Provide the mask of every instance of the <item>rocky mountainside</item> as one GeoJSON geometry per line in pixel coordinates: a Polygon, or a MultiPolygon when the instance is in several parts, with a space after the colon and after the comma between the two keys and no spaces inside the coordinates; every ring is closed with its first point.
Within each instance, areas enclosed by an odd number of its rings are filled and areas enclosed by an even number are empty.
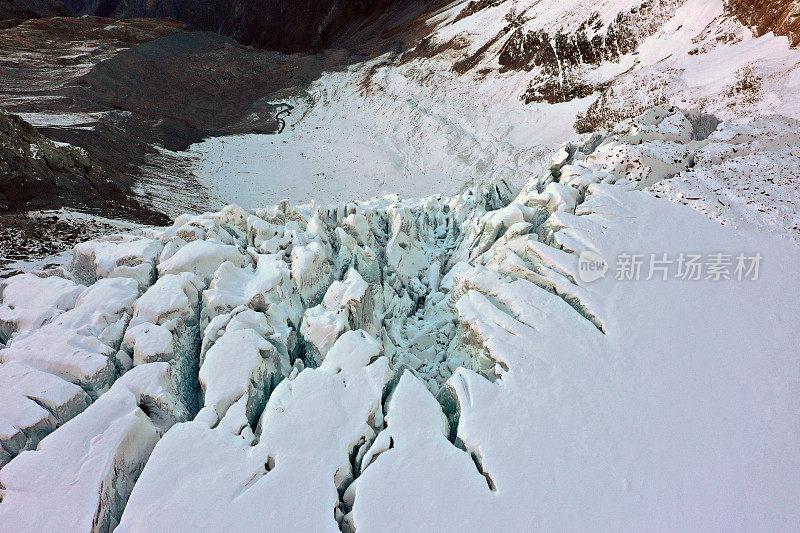
{"type": "Polygon", "coordinates": [[[0,0],[0,28],[8,27],[26,19],[62,16],[68,16],[72,13],[61,0],[0,0]]]}
{"type": "Polygon", "coordinates": [[[728,5],[742,22],[753,28],[756,34],[760,36],[772,31],[778,35],[783,35],[789,38],[793,46],[800,46],[800,3],[796,0],[729,0],[728,5]]]}
{"type": "Polygon", "coordinates": [[[233,38],[244,44],[290,53],[331,48],[348,44],[352,46],[375,43],[418,17],[434,2],[430,0],[377,0],[373,1],[353,0],[181,0],[131,1],[109,0],[66,0],[73,13],[121,18],[142,17],[168,17],[188,23],[199,29],[214,31],[233,38]]]}
{"type": "Polygon", "coordinates": [[[185,30],[185,26],[177,22],[148,20],[126,21],[112,25],[110,19],[59,17],[30,20],[0,32],[0,91],[3,101],[5,155],[1,160],[7,185],[2,191],[3,199],[0,211],[16,213],[30,209],[69,207],[113,217],[124,217],[153,222],[164,221],[163,215],[143,206],[131,189],[133,177],[126,173],[125,146],[130,146],[131,135],[117,128],[105,133],[98,121],[108,115],[109,108],[102,109],[88,100],[82,105],[64,94],[64,87],[88,72],[97,64],[130,47],[185,30]],[[53,153],[68,152],[80,155],[76,164],[44,158],[48,150],[38,150],[35,146],[63,146],[53,153]],[[81,134],[92,142],[80,142],[81,134]]]}
{"type": "Polygon", "coordinates": [[[158,221],[157,215],[144,209],[116,183],[110,179],[107,171],[93,161],[84,150],[65,143],[53,142],[17,116],[0,110],[0,173],[3,177],[3,186],[0,192],[0,211],[48,209],[56,209],[67,206],[75,207],[90,212],[108,214],[131,218],[145,218],[149,216],[158,221]]]}

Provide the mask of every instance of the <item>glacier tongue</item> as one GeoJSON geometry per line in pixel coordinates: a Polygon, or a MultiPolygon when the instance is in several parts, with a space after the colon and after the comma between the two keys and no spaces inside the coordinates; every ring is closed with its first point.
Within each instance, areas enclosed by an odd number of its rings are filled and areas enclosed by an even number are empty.
{"type": "Polygon", "coordinates": [[[736,145],[759,154],[794,150],[799,141],[769,122],[743,127],[722,123],[710,136],[676,107],[660,106],[614,129],[562,145],[547,168],[518,191],[502,179],[469,184],[458,195],[411,200],[390,196],[330,206],[280,204],[251,212],[232,205],[219,212],[180,216],[171,227],[145,229],[140,236],[115,236],[77,246],[72,267],[3,282],[0,304],[9,317],[7,345],[0,350],[0,381],[22,380],[3,394],[13,408],[0,408],[2,498],[0,524],[10,529],[67,528],[128,531],[196,528],[200,530],[286,528],[303,530],[462,529],[648,528],[655,518],[666,529],[735,527],[784,526],[800,518],[791,498],[800,451],[795,438],[798,368],[794,359],[800,293],[781,265],[799,264],[800,252],[791,240],[733,231],[650,193],[706,168],[737,160],[736,145]],[[587,282],[578,269],[586,253],[611,263],[620,254],[697,252],[759,252],[766,258],[757,281],[616,280],[613,271],[587,282]],[[24,292],[50,289],[52,295],[24,301],[24,292]],[[37,375],[52,385],[45,393],[32,386],[37,375]]]}

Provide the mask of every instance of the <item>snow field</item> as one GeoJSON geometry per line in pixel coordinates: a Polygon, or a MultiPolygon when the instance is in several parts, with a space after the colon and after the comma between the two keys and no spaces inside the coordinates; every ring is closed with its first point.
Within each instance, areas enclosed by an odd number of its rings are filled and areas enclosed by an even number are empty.
{"type": "MultiPolygon", "coordinates": [[[[454,196],[407,200],[393,196],[329,206],[280,204],[251,212],[233,205],[219,212],[179,217],[171,228],[145,229],[140,236],[114,236],[77,247],[72,267],[5,280],[0,305],[50,319],[20,321],[0,351],[0,378],[15,380],[1,428],[18,428],[29,441],[14,437],[1,442],[10,462],[0,470],[0,525],[17,530],[166,530],[175,528],[261,530],[265,527],[323,530],[443,529],[661,528],[785,528],[800,520],[792,497],[798,465],[796,331],[790,326],[800,318],[798,287],[784,267],[800,261],[800,251],[792,240],[727,228],[641,190],[654,181],[694,170],[710,145],[751,143],[750,150],[780,150],[794,139],[777,135],[779,122],[746,127],[723,124],[710,136],[699,135],[692,115],[665,105],[603,133],[561,145],[544,171],[518,191],[503,180],[472,184],[454,196]],[[610,262],[621,253],[691,251],[762,252],[764,267],[756,281],[618,281],[610,274],[590,284],[578,273],[579,254],[591,252],[610,262]],[[46,298],[23,298],[22,293],[52,285],[58,289],[46,298]],[[52,382],[45,395],[35,387],[52,382]]],[[[718,146],[711,152],[717,165],[736,162],[736,152],[718,146]]]]}

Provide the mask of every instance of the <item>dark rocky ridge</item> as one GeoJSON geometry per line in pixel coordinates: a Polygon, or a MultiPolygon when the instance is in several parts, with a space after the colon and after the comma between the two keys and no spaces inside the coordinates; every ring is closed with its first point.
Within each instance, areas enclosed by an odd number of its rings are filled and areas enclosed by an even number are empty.
{"type": "MultiPolygon", "coordinates": [[[[16,99],[41,96],[42,92],[56,89],[73,80],[91,66],[114,56],[119,51],[166,36],[187,31],[185,24],[164,19],[158,20],[137,19],[122,21],[93,17],[56,17],[52,18],[28,20],[14,27],[0,31],[0,94],[2,105],[8,109],[16,99]]],[[[16,111],[42,111],[46,109],[44,102],[38,102],[26,108],[15,107],[16,111]]]]}
{"type": "Polygon", "coordinates": [[[430,0],[150,0],[66,0],[68,7],[77,15],[85,14],[117,18],[148,17],[168,17],[188,23],[199,29],[214,31],[233,38],[244,44],[289,53],[327,49],[337,47],[361,47],[375,45],[394,29],[409,23],[422,14],[434,2],[430,0]]]}
{"type": "Polygon", "coordinates": [[[72,13],[61,0],[0,0],[0,28],[6,28],[15,25],[24,20],[35,18],[63,16],[68,16],[72,13]]]}
{"type": "Polygon", "coordinates": [[[129,195],[123,184],[114,181],[106,170],[91,159],[85,151],[71,146],[62,146],[55,143],[17,116],[0,110],[0,174],[3,178],[3,185],[0,189],[0,212],[36,209],[55,209],[67,206],[98,214],[107,214],[156,222],[163,222],[163,217],[143,207],[129,195]]]}

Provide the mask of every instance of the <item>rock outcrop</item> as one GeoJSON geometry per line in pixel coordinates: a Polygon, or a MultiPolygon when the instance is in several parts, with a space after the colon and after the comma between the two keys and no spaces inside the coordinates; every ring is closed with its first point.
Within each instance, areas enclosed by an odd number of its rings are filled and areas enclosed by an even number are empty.
{"type": "MultiPolygon", "coordinates": [[[[63,207],[71,207],[112,214],[148,217],[148,210],[140,206],[120,184],[113,181],[105,170],[91,160],[85,150],[66,144],[52,141],[18,116],[0,110],[0,173],[3,177],[3,185],[0,189],[0,211],[12,212],[30,209],[55,209],[63,207]]],[[[150,212],[149,217],[157,221],[156,215],[150,212]]]]}
{"type": "Polygon", "coordinates": [[[796,0],[728,0],[728,6],[744,24],[750,26],[758,36],[771,32],[788,37],[793,47],[800,45],[800,1],[796,0]]]}

